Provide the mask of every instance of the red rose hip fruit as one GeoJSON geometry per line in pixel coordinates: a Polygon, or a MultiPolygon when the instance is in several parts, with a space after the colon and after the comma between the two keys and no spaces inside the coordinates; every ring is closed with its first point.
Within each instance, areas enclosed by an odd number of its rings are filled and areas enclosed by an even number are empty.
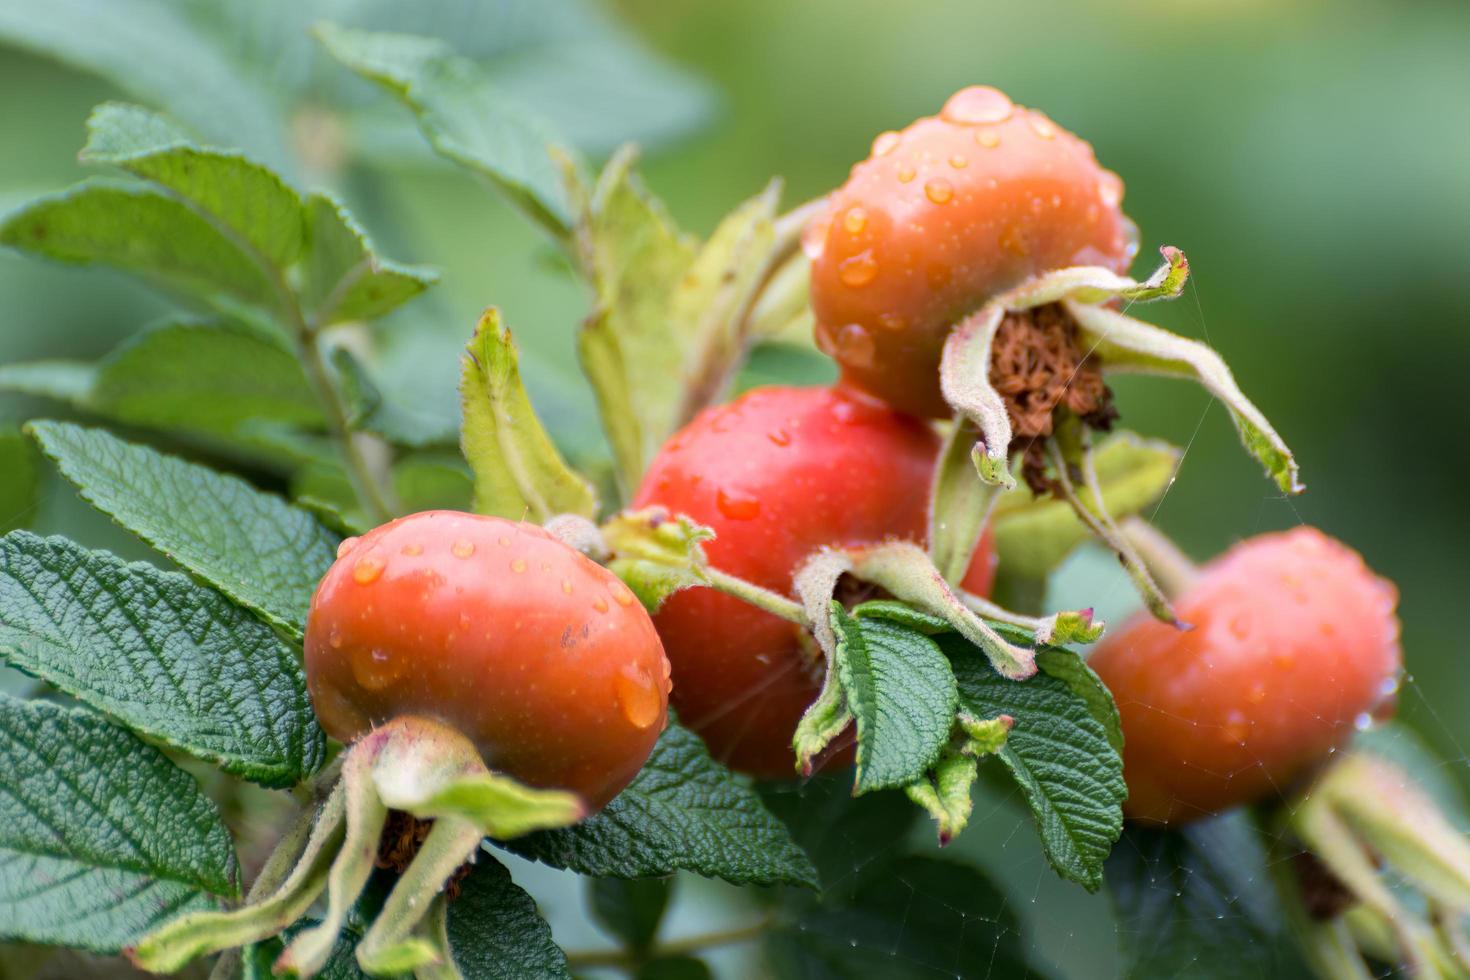
{"type": "Polygon", "coordinates": [[[1016,106],[997,89],[975,86],[955,92],[938,116],[921,118],[902,131],[882,133],[873,143],[871,157],[855,165],[847,182],[830,197],[827,212],[808,228],[805,243],[812,260],[811,291],[818,345],[839,362],[844,379],[910,413],[936,418],[951,414],[940,394],[938,372],[943,344],[952,326],[993,296],[1045,271],[1076,265],[1099,265],[1123,273],[1136,251],[1136,230],[1121,210],[1122,180],[1099,165],[1089,144],[1054,124],[1040,112],[1016,106]]]}
{"type": "MultiPolygon", "coordinates": [[[[921,541],[925,538],[928,498],[939,442],[931,427],[862,394],[839,389],[770,387],[753,390],[730,404],[706,410],[666,443],[650,465],[633,504],[638,507],[660,506],[713,528],[717,537],[704,545],[712,567],[790,596],[795,568],[817,548],[869,544],[891,537],[921,541]]],[[[672,595],[654,617],[674,671],[673,703],[682,722],[702,734],[713,755],[738,770],[771,779],[796,775],[791,741],[797,722],[818,693],[822,675],[821,654],[799,626],[710,588],[690,588],[672,595]]],[[[979,548],[963,585],[972,592],[988,594],[995,565],[988,539],[979,548]]]]}
{"type": "Polygon", "coordinates": [[[1183,633],[1142,613],[1102,642],[1088,662],[1114,694],[1125,733],[1126,816],[1149,823],[1179,823],[1278,794],[1352,736],[1356,723],[1391,709],[1402,660],[1394,585],[1372,574],[1357,553],[1309,526],[1256,537],[1240,543],[1206,566],[1174,607],[1195,629],[1183,633]]]}
{"type": "Polygon", "coordinates": [[[312,600],[305,640],[306,682],[325,732],[346,743],[398,715],[426,716],[451,726],[475,743],[488,766],[530,785],[574,791],[592,810],[602,807],[638,773],[666,722],[669,667],[649,615],[613,574],[533,525],[450,511],[432,511],[406,516],[344,543],[312,600]]]}

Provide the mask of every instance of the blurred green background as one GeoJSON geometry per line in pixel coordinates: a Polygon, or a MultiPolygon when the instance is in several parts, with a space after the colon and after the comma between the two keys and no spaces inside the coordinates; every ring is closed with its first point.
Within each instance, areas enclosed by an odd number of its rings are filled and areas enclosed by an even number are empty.
{"type": "MultiPolygon", "coordinates": [[[[645,176],[684,226],[700,233],[775,174],[786,178],[789,205],[836,185],[878,132],[935,111],[954,88],[991,83],[1092,141],[1100,159],[1127,179],[1126,207],[1143,231],[1138,272],[1151,268],[1161,243],[1186,250],[1194,275],[1182,299],[1138,312],[1221,350],[1247,391],[1297,451],[1308,494],[1285,501],[1239,448],[1225,412],[1195,387],[1141,378],[1117,383],[1125,426],[1189,447],[1179,478],[1158,509],[1156,522],[1202,559],[1255,532],[1310,522],[1349,542],[1399,587],[1409,670],[1400,709],[1464,778],[1470,770],[1470,644],[1461,625],[1469,604],[1465,380],[1470,374],[1470,5],[1460,0],[1180,0],[891,3],[877,0],[619,0],[600,9],[666,58],[640,88],[595,85],[603,54],[571,45],[556,50],[576,71],[561,72],[538,49],[551,25],[590,16],[577,5],[505,1],[434,21],[460,4],[382,4],[361,24],[446,35],[463,51],[491,64],[536,67],[524,91],[556,102],[563,122],[595,156],[617,142],[624,118],[650,147],[645,176]]],[[[590,398],[577,376],[572,339],[588,297],[535,232],[487,188],[422,150],[404,112],[315,52],[304,27],[362,4],[249,4],[246,16],[197,0],[162,5],[210,27],[221,58],[214,79],[165,63],[143,83],[89,56],[93,39],[68,33],[65,20],[87,4],[0,2],[0,38],[30,38],[23,46],[0,47],[0,209],[73,182],[88,109],[111,97],[167,108],[212,138],[294,166],[298,181],[335,184],[388,255],[441,268],[444,284],[391,319],[379,341],[384,384],[401,397],[451,410],[457,351],[482,306],[501,305],[522,346],[533,394],[561,441],[582,458],[603,452],[590,398]],[[227,109],[258,87],[278,114],[254,122],[227,109]],[[240,92],[210,87],[238,75],[240,92]]],[[[0,363],[50,357],[96,358],[169,306],[150,291],[114,273],[52,266],[0,254],[0,363]]],[[[1041,952],[1071,975],[1106,975],[1093,943],[1110,925],[1055,919],[1063,893],[1004,803],[966,845],[1013,885],[1018,905],[1047,906],[1047,916],[1030,915],[1041,952]]],[[[139,556],[142,551],[51,481],[34,526],[139,556]]],[[[1088,574],[1085,559],[1064,576],[1065,590],[1105,588],[1099,604],[1127,604],[1115,581],[1088,574]]],[[[0,395],[0,422],[55,408],[0,395]]]]}

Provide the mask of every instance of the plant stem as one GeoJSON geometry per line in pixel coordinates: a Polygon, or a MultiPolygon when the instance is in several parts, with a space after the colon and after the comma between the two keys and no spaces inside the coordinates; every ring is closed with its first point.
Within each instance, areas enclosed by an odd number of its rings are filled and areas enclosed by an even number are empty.
{"type": "Polygon", "coordinates": [[[1181,549],[1162,532],[1139,517],[1134,516],[1127,519],[1120,525],[1121,534],[1132,544],[1167,596],[1175,600],[1186,591],[1197,576],[1199,569],[1181,549]]]}
{"type": "Polygon", "coordinates": [[[777,593],[713,568],[706,568],[705,573],[707,584],[716,590],[732,596],[781,618],[807,628],[811,628],[811,623],[800,604],[777,593]]]}
{"type": "MultiPolygon", "coordinates": [[[[650,959],[694,954],[712,948],[749,942],[760,937],[776,922],[776,915],[769,913],[760,919],[748,925],[694,935],[660,944],[642,954],[637,960],[645,961],[650,959]]],[[[568,951],[567,960],[569,966],[575,968],[612,968],[631,969],[639,965],[631,953],[623,950],[568,951]]]]}

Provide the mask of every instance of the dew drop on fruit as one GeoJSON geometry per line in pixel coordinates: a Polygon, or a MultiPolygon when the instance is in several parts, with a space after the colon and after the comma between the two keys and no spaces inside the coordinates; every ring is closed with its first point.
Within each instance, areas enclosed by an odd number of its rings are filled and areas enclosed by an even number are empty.
{"type": "Polygon", "coordinates": [[[451,552],[454,557],[461,559],[467,559],[473,556],[475,549],[474,543],[466,539],[456,539],[451,546],[451,552]]]}
{"type": "Polygon", "coordinates": [[[879,326],[886,330],[897,331],[904,329],[907,323],[906,319],[903,316],[891,313],[886,313],[878,315],[878,322],[879,326]]]}
{"type": "Polygon", "coordinates": [[[421,544],[411,543],[404,546],[401,550],[401,554],[411,557],[421,556],[425,550],[421,544]]]}
{"type": "Polygon", "coordinates": [[[1004,122],[1014,113],[1014,105],[1006,95],[993,87],[985,86],[971,86],[960,90],[950,97],[941,110],[940,116],[947,121],[958,124],[973,125],[1004,122]]]}
{"type": "Polygon", "coordinates": [[[573,591],[572,583],[567,579],[563,579],[561,582],[561,588],[564,593],[570,595],[573,591]]]}
{"type": "Polygon", "coordinates": [[[862,232],[867,224],[867,213],[862,207],[852,207],[846,213],[843,220],[844,227],[849,234],[856,235],[862,232]]]}
{"type": "Polygon", "coordinates": [[[1039,114],[1033,114],[1030,120],[1031,127],[1037,136],[1045,140],[1053,139],[1056,135],[1057,131],[1055,126],[1045,117],[1039,114]]]}
{"type": "Polygon", "coordinates": [[[839,276],[845,285],[856,288],[864,286],[870,283],[877,277],[878,267],[869,250],[865,250],[844,260],[839,266],[839,276]]]}
{"type": "Polygon", "coordinates": [[[916,170],[911,164],[901,164],[895,173],[900,183],[906,184],[912,181],[916,175],[916,170]]]}
{"type": "Polygon", "coordinates": [[[341,541],[338,546],[336,552],[337,559],[343,558],[358,542],[360,538],[353,536],[349,536],[341,541]]]}
{"type": "Polygon", "coordinates": [[[729,490],[721,489],[715,496],[715,506],[719,508],[720,512],[733,521],[751,521],[760,516],[761,508],[760,499],[740,490],[729,490]]]}
{"type": "Polygon", "coordinates": [[[330,633],[328,639],[329,646],[333,649],[340,649],[343,642],[340,631],[334,628],[330,633]]]}
{"type": "Polygon", "coordinates": [[[896,148],[901,139],[900,134],[893,131],[886,131],[878,135],[874,140],[871,148],[872,156],[877,157],[884,156],[896,148]]]}
{"type": "Polygon", "coordinates": [[[953,185],[947,180],[940,178],[925,182],[925,195],[931,202],[942,205],[950,201],[953,196],[953,185]]]}
{"type": "Polygon", "coordinates": [[[998,238],[998,246],[1013,257],[1024,258],[1028,256],[1030,251],[1026,238],[1025,229],[1018,223],[1009,224],[998,238]]]}
{"type": "Polygon", "coordinates": [[[510,538],[502,535],[497,538],[497,544],[502,547],[509,547],[511,543],[510,538]]]}
{"type": "Polygon", "coordinates": [[[836,339],[836,358],[844,364],[860,368],[870,367],[874,362],[876,354],[876,344],[872,335],[860,325],[855,323],[846,325],[839,330],[836,339]]]}
{"type": "Polygon", "coordinates": [[[370,691],[381,691],[400,677],[404,666],[400,659],[393,656],[390,651],[380,648],[373,648],[358,651],[349,658],[354,677],[360,686],[370,691]]]}
{"type": "Polygon", "coordinates": [[[354,581],[361,585],[368,585],[378,580],[384,571],[385,563],[380,559],[373,557],[366,557],[356,562],[352,574],[354,581]]]}
{"type": "Polygon", "coordinates": [[[594,609],[600,613],[607,613],[610,607],[606,599],[600,596],[595,598],[592,604],[594,609]]]}
{"type": "Polygon", "coordinates": [[[615,601],[621,606],[628,607],[632,606],[635,601],[635,597],[627,588],[620,585],[615,585],[612,589],[612,593],[615,601]]]}
{"type": "Polygon", "coordinates": [[[1124,185],[1120,176],[1112,171],[1104,171],[1098,183],[1098,194],[1104,205],[1114,209],[1119,206],[1123,198],[1124,185]]]}
{"type": "Polygon", "coordinates": [[[975,137],[975,141],[981,146],[987,149],[995,149],[1001,144],[1000,136],[992,130],[987,129],[983,129],[976,132],[975,137]]]}
{"type": "Polygon", "coordinates": [[[510,564],[511,570],[515,573],[519,574],[525,572],[527,568],[527,562],[522,558],[515,558],[510,564]]]}
{"type": "Polygon", "coordinates": [[[625,666],[614,678],[614,686],[620,710],[629,723],[640,729],[648,728],[657,721],[662,711],[662,696],[647,670],[630,664],[625,666]]]}
{"type": "Polygon", "coordinates": [[[959,154],[954,154],[949,159],[950,166],[956,169],[963,169],[968,166],[969,161],[967,156],[959,154]]]}

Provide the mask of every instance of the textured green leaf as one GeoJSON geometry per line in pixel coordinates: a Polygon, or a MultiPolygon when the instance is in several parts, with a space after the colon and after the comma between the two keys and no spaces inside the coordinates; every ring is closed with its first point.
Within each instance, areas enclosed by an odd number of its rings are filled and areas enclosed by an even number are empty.
{"type": "Polygon", "coordinates": [[[549,927],[539,913],[534,899],[514,883],[505,867],[488,853],[481,853],[471,874],[463,880],[459,897],[449,905],[448,933],[456,964],[466,980],[521,980],[527,978],[550,980],[569,977],[565,955],[554,941],[549,927]]]}
{"type": "Polygon", "coordinates": [[[378,33],[322,24],[315,31],[331,55],[352,71],[381,85],[405,102],[416,115],[424,135],[437,152],[487,179],[557,239],[566,235],[568,212],[560,177],[547,149],[558,138],[548,125],[498,88],[473,62],[458,56],[445,41],[404,34],[378,33]]]}
{"type": "Polygon", "coordinates": [[[431,446],[455,446],[458,440],[458,431],[437,416],[416,410],[412,407],[387,401],[369,375],[365,366],[345,347],[334,349],[331,360],[339,376],[339,382],[349,408],[349,423],[354,429],[375,434],[397,445],[412,448],[423,448],[431,446]]]}
{"type": "Polygon", "coordinates": [[[318,581],[335,558],[337,539],[309,514],[238,479],[120,439],[103,430],[41,420],[27,426],[46,453],[89,502],[190,571],[270,621],[301,634],[309,601],[318,581]]]}
{"type": "Polygon", "coordinates": [[[879,977],[895,980],[942,977],[981,980],[1034,977],[1025,960],[1019,927],[1007,898],[975,868],[935,858],[912,856],[894,861],[882,874],[869,877],[847,902],[810,903],[793,925],[784,925],[768,934],[765,945],[766,959],[774,977],[783,980],[864,980],[879,977]]]}
{"type": "Polygon", "coordinates": [[[1035,816],[1044,851],[1059,874],[1094,891],[1101,883],[1102,865],[1122,828],[1121,804],[1126,795],[1121,759],[1104,725],[1094,716],[1098,706],[1072,689],[1078,675],[1068,661],[1077,659],[1075,653],[1044,647],[1037,659],[1039,673],[1022,683],[1003,678],[991,668],[983,653],[955,634],[938,637],[941,648],[950,656],[959,687],[960,709],[984,720],[1007,714],[1016,720],[997,756],[1018,783],[1035,816]]]}
{"type": "Polygon", "coordinates": [[[639,775],[605,809],[574,827],[533,834],[507,845],[524,856],[579,873],[603,877],[651,877],[686,870],[738,884],[816,884],[816,870],[782,824],[766,810],[757,794],[735,779],[728,770],[713,761],[697,736],[672,721],[639,775]]]}
{"type": "Polygon", "coordinates": [[[341,203],[323,192],[310,195],[306,207],[308,244],[302,266],[302,296],[308,313],[318,327],[341,321],[373,319],[385,315],[438,281],[438,273],[424,267],[401,264],[379,257],[364,231],[341,203]]]}
{"type": "Polygon", "coordinates": [[[834,602],[831,619],[837,642],[836,666],[858,731],[856,793],[903,787],[923,777],[950,738],[958,697],[951,666],[932,639],[903,626],[882,620],[851,618],[834,602]]]}
{"type": "Polygon", "coordinates": [[[294,355],[258,330],[225,322],[182,320],[159,324],[130,338],[98,364],[96,377],[84,406],[93,412],[129,424],[231,437],[238,435],[242,422],[262,420],[315,429],[324,424],[319,405],[294,355]]]}
{"type": "Polygon", "coordinates": [[[1075,696],[1085,704],[1095,720],[1102,726],[1113,749],[1121,754],[1124,746],[1124,739],[1119,713],[1110,691],[1082,658],[1064,650],[1044,647],[1037,655],[1037,664],[1042,671],[1066,684],[1075,696]]]}
{"type": "Polygon", "coordinates": [[[1123,977],[1144,980],[1160,977],[1239,978],[1302,977],[1301,965],[1282,948],[1282,916],[1267,866],[1266,856],[1247,815],[1237,811],[1172,830],[1130,827],[1106,863],[1106,878],[1118,919],[1117,931],[1124,960],[1123,977]]]}
{"type": "Polygon", "coordinates": [[[498,311],[492,308],[482,315],[463,361],[461,392],[463,414],[462,451],[475,476],[475,510],[479,513],[519,520],[527,517],[538,524],[560,513],[592,517],[598,506],[592,486],[566,464],[537,417],[519,375],[518,355],[508,329],[502,324],[498,311]]]}
{"type": "Polygon", "coordinates": [[[128,564],[105,552],[87,550],[61,537],[43,538],[18,531],[0,539],[0,659],[50,683],[140,733],[201,758],[220,763],[228,771],[268,785],[291,785],[318,769],[325,755],[325,742],[312,711],[297,653],[265,625],[215,592],[183,576],[140,563],[128,564]]]}
{"type": "Polygon", "coordinates": [[[586,880],[586,891],[589,910],[593,919],[610,935],[635,954],[641,954],[651,947],[669,903],[675,879],[671,877],[654,878],[595,878],[586,880]]]}
{"type": "Polygon", "coordinates": [[[141,101],[162,105],[182,119],[218,140],[226,138],[262,153],[269,162],[285,165],[290,160],[278,99],[231,58],[230,48],[239,44],[240,36],[214,35],[200,29],[187,15],[182,5],[143,0],[12,0],[0,5],[0,38],[56,58],[79,70],[98,73],[141,101]]]}
{"type": "Polygon", "coordinates": [[[107,163],[168,189],[215,219],[262,258],[279,269],[292,264],[300,253],[305,234],[305,216],[300,198],[277,174],[239,152],[195,146],[188,134],[166,117],[141,107],[118,103],[106,103],[96,108],[87,123],[88,139],[80,155],[84,162],[107,163]]]}
{"type": "MultiPolygon", "coordinates": [[[[1078,518],[1069,503],[1049,496],[1037,497],[1019,490],[1001,495],[991,519],[1003,574],[1032,579],[1044,579],[1075,547],[1094,537],[1078,518]]],[[[1179,449],[1161,441],[1144,439],[1127,431],[1109,436],[1094,452],[1094,463],[1107,512],[1117,519],[1140,512],[1160,498],[1173,481],[1181,456],[1179,449]]]]}
{"type": "Polygon", "coordinates": [[[844,902],[871,877],[884,875],[891,864],[902,856],[902,849],[921,814],[901,792],[876,792],[853,799],[851,777],[845,773],[821,775],[800,782],[778,781],[759,784],[760,795],[768,808],[787,826],[792,836],[815,864],[821,881],[821,902],[844,902]]]}
{"type": "Polygon", "coordinates": [[[0,846],[0,937],[107,952],[116,951],[178,912],[201,910],[211,904],[206,894],[237,895],[237,870],[233,846],[213,803],[202,795],[193,780],[156,750],[90,712],[40,702],[0,697],[0,846]]]}
{"type": "Polygon", "coordinates": [[[0,226],[0,242],[32,254],[68,263],[110,265],[179,291],[217,300],[222,296],[272,309],[280,300],[280,293],[262,268],[232,239],[177,198],[147,186],[96,178],[37,200],[6,216],[0,226]]]}
{"type": "Polygon", "coordinates": [[[34,518],[39,492],[39,472],[33,447],[18,429],[0,428],[0,532],[29,525],[34,518]]]}

